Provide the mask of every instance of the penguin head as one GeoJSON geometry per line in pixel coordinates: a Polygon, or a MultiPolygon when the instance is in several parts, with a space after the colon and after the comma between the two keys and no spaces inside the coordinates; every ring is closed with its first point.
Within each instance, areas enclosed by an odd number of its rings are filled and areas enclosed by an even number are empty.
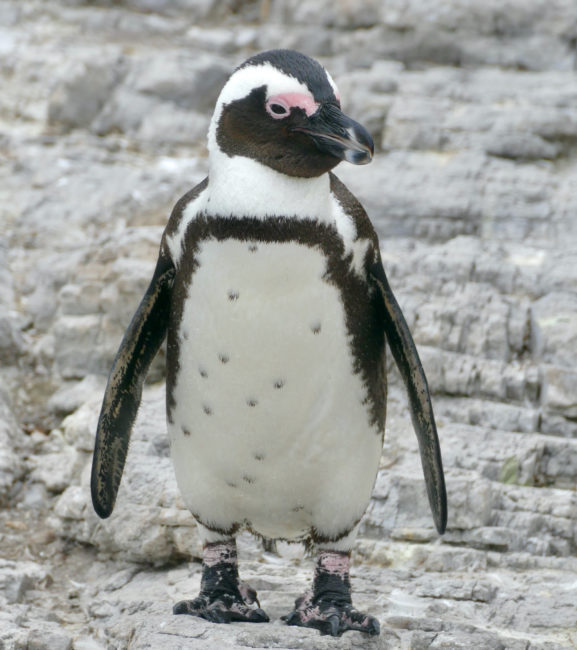
{"type": "Polygon", "coordinates": [[[339,94],[334,82],[326,70],[314,59],[292,50],[271,50],[253,56],[235,70],[226,83],[218,99],[209,130],[209,151],[211,156],[224,154],[230,157],[240,156],[253,159],[283,174],[294,177],[317,177],[332,169],[342,160],[357,164],[367,164],[372,158],[374,148],[372,139],[365,128],[341,112],[339,94]]]}

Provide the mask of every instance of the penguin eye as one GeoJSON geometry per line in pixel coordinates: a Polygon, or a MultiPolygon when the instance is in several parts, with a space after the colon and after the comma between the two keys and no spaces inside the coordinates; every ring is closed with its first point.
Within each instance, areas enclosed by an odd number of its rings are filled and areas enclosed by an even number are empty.
{"type": "Polygon", "coordinates": [[[282,103],[277,99],[272,99],[266,103],[266,109],[269,114],[275,119],[282,119],[289,116],[290,112],[290,107],[284,103],[282,103]]]}
{"type": "Polygon", "coordinates": [[[286,113],[287,112],[285,107],[280,105],[281,104],[272,104],[271,103],[270,108],[273,113],[281,115],[286,113]]]}

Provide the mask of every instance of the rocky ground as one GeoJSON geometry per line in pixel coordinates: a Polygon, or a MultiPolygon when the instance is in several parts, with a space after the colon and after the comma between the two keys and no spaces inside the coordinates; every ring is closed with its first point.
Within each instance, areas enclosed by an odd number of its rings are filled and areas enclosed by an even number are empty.
{"type": "Polygon", "coordinates": [[[290,0],[124,0],[117,2],[2,0],[0,10],[0,649],[99,650],[106,648],[457,648],[547,650],[577,647],[577,77],[577,4],[572,0],[466,2],[290,0]],[[439,540],[432,526],[404,394],[391,367],[390,411],[382,467],[355,552],[353,583],[357,605],[380,617],[382,636],[370,641],[353,632],[335,640],[279,622],[309,580],[313,564],[297,546],[267,554],[249,535],[241,539],[241,572],[257,589],[272,624],[219,626],[169,613],[173,602],[196,593],[199,585],[199,547],[192,518],[182,505],[172,474],[163,414],[163,353],[152,368],[114,516],[101,522],[90,508],[88,489],[90,453],[105,377],[122,334],[151,274],[163,225],[175,200],[204,176],[207,166],[204,136],[213,103],[230,69],[256,51],[277,46],[294,47],[323,60],[339,84],[347,113],[369,126],[380,150],[369,168],[338,167],[337,172],[366,205],[380,234],[388,274],[417,341],[433,392],[447,477],[450,510],[447,534],[439,540]]]}

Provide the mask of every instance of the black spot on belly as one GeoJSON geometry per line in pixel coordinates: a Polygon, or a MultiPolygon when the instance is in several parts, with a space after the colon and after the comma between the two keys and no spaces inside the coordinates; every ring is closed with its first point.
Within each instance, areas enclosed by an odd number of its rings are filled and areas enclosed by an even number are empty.
{"type": "Polygon", "coordinates": [[[299,505],[292,508],[292,512],[299,512],[303,510],[304,510],[304,506],[300,505],[299,505]]]}
{"type": "Polygon", "coordinates": [[[199,368],[199,373],[202,378],[207,378],[208,376],[208,374],[205,368],[201,366],[199,368]]]}
{"type": "Polygon", "coordinates": [[[239,296],[239,292],[236,290],[230,290],[228,293],[228,298],[230,301],[234,301],[238,300],[239,296]]]}
{"type": "Polygon", "coordinates": [[[321,325],[320,321],[315,321],[317,322],[312,323],[310,327],[310,328],[313,333],[313,334],[318,335],[321,331],[321,325]]]}
{"type": "Polygon", "coordinates": [[[237,488],[237,484],[233,482],[227,481],[226,484],[231,488],[237,488]]]}
{"type": "Polygon", "coordinates": [[[211,407],[207,404],[203,404],[203,409],[204,413],[208,415],[212,415],[213,411],[211,407]]]}
{"type": "Polygon", "coordinates": [[[220,353],[218,356],[219,359],[222,364],[224,364],[228,363],[230,359],[229,355],[224,353],[220,353]]]}
{"type": "Polygon", "coordinates": [[[260,452],[257,452],[253,454],[253,457],[258,461],[263,461],[265,457],[264,453],[260,452]]]}
{"type": "Polygon", "coordinates": [[[243,481],[249,484],[254,484],[256,480],[254,477],[246,475],[243,476],[243,481]]]}
{"type": "Polygon", "coordinates": [[[252,243],[248,245],[248,250],[251,252],[256,252],[258,249],[257,245],[253,243],[252,243]]]}
{"type": "Polygon", "coordinates": [[[182,427],[182,433],[187,437],[191,436],[191,431],[184,427],[182,427]]]}
{"type": "Polygon", "coordinates": [[[258,404],[258,400],[255,398],[250,397],[252,398],[247,398],[246,402],[249,407],[254,407],[258,404]]]}
{"type": "Polygon", "coordinates": [[[279,389],[283,388],[285,384],[285,380],[283,379],[276,379],[273,385],[275,389],[279,389]]]}

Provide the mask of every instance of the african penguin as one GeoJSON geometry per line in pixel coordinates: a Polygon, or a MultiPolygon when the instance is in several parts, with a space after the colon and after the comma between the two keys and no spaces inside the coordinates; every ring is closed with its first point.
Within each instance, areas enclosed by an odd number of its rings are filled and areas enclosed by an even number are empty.
{"type": "Polygon", "coordinates": [[[239,580],[235,536],[244,529],[266,538],[303,542],[317,549],[318,559],[311,589],[296,601],[293,611],[283,618],[287,624],[311,627],[335,636],[352,629],[378,635],[378,620],[353,608],[349,576],[349,557],[375,482],[383,441],[386,399],[385,340],[389,345],[407,387],[431,508],[440,534],[446,527],[446,496],[440,451],[426,379],[413,340],[383,270],[377,236],[362,206],[331,171],[342,159],[358,165],[371,161],[374,143],[365,129],[342,112],[336,83],[318,62],[293,50],[272,50],[253,56],[234,71],[219,96],[208,133],[209,176],[177,202],[163,236],[157,266],[148,289],[122,341],[108,381],[97,432],[92,472],[92,497],[95,510],[103,519],[112,514],[147,368],[167,335],[167,417],[172,456],[179,488],[200,529],[204,544],[201,594],[173,606],[174,614],[190,614],[216,622],[269,620],[256,599],[256,592],[239,580]]]}

